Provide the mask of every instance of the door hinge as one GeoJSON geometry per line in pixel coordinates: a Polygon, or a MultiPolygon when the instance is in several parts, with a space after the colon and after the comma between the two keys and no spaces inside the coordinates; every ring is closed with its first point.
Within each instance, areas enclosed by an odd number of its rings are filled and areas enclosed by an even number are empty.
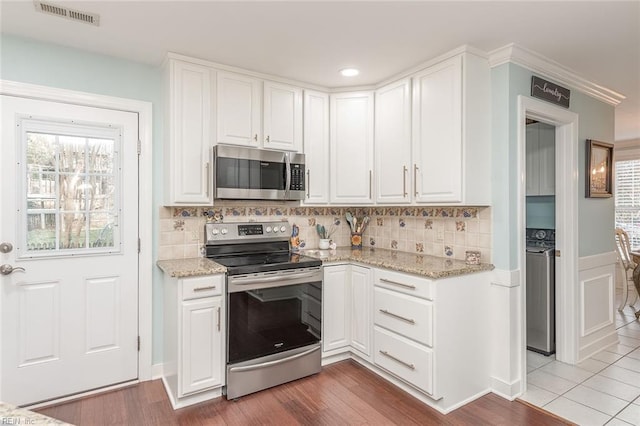
{"type": "Polygon", "coordinates": [[[138,238],[138,253],[142,252],[141,251],[141,240],[142,239],[138,238]]]}
{"type": "Polygon", "coordinates": [[[138,352],[140,351],[141,341],[140,336],[137,336],[137,348],[138,352]]]}
{"type": "Polygon", "coordinates": [[[561,251],[559,250],[555,250],[555,257],[561,257],[561,251]]]}
{"type": "Polygon", "coordinates": [[[137,154],[140,155],[141,155],[141,142],[139,139],[137,142],[137,154]]]}

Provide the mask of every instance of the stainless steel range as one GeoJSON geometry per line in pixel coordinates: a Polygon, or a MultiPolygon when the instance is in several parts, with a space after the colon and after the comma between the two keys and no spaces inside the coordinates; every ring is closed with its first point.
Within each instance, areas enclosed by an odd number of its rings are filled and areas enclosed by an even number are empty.
{"type": "Polygon", "coordinates": [[[227,399],[235,398],[319,372],[321,368],[321,344],[322,280],[321,261],[310,257],[291,252],[289,244],[292,227],[286,222],[244,222],[240,223],[209,223],[205,224],[206,240],[206,256],[225,266],[227,270],[227,399]]]}

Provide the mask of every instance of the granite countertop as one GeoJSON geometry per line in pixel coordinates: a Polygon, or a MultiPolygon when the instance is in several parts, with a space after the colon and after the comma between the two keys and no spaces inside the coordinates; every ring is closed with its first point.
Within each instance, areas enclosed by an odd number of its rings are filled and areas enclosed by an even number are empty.
{"type": "Polygon", "coordinates": [[[300,253],[322,260],[324,264],[336,262],[355,262],[367,265],[408,273],[419,275],[434,279],[451,277],[495,269],[492,264],[482,263],[478,265],[468,265],[465,261],[420,254],[403,252],[378,248],[365,248],[353,250],[349,247],[339,247],[334,250],[304,250],[300,253]]]}
{"type": "Polygon", "coordinates": [[[226,272],[226,268],[223,266],[207,258],[188,258],[184,259],[162,260],[157,261],[157,265],[163,272],[172,277],[181,278],[217,274],[226,272]]]}
{"type": "Polygon", "coordinates": [[[70,425],[70,424],[32,411],[14,406],[0,401],[0,424],[5,425],[70,425]]]}

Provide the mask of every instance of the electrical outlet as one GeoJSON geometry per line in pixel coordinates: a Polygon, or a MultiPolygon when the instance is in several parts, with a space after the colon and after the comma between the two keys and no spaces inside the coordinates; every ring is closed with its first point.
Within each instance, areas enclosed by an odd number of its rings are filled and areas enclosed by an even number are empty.
{"type": "Polygon", "coordinates": [[[437,229],[437,232],[436,239],[439,243],[440,242],[444,241],[444,229],[437,229]]]}

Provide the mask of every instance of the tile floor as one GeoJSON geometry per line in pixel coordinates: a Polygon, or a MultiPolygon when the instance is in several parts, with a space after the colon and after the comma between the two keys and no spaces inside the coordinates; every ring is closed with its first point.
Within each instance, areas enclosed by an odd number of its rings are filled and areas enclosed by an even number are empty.
{"type": "MultiPolygon", "coordinates": [[[[636,320],[632,308],[626,307],[623,312],[615,311],[619,343],[575,366],[556,361],[554,356],[547,357],[527,350],[527,392],[520,398],[528,402],[583,426],[594,425],[623,426],[634,425],[640,426],[640,321],[636,320]]],[[[636,308],[640,308],[640,302],[636,302],[636,308]]]]}

